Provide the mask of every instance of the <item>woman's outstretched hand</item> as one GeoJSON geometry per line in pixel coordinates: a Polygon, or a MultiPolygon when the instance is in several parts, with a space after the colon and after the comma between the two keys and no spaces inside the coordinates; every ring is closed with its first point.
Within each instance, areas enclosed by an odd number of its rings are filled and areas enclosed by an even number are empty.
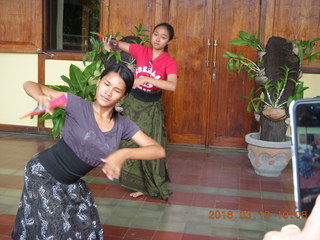
{"type": "Polygon", "coordinates": [[[108,37],[104,37],[103,39],[104,45],[104,47],[107,52],[111,52],[113,48],[112,47],[110,43],[112,37],[111,35],[108,39],[108,37]]]}
{"type": "Polygon", "coordinates": [[[109,180],[114,181],[112,180],[119,179],[121,171],[122,166],[126,160],[124,152],[121,149],[114,152],[108,156],[104,158],[101,159],[102,162],[104,162],[104,164],[102,168],[102,170],[109,180]]]}
{"type": "Polygon", "coordinates": [[[39,96],[37,100],[38,102],[38,107],[40,108],[44,108],[46,112],[47,112],[51,115],[52,115],[54,110],[50,108],[50,104],[51,98],[45,95],[40,95],[42,96],[39,96]]]}

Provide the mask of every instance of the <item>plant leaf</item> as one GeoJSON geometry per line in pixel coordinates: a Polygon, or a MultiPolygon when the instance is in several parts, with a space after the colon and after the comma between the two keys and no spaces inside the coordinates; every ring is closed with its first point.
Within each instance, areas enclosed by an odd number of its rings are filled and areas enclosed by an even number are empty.
{"type": "Polygon", "coordinates": [[[228,42],[234,45],[245,46],[249,45],[248,41],[242,40],[232,40],[228,42]]]}

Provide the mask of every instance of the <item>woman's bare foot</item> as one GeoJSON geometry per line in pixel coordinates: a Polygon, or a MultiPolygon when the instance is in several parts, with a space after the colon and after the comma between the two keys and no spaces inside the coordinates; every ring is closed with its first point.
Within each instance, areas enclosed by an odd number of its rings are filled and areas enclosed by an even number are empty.
{"type": "Polygon", "coordinates": [[[130,196],[136,198],[144,195],[143,194],[142,192],[134,192],[130,194],[130,196]]]}

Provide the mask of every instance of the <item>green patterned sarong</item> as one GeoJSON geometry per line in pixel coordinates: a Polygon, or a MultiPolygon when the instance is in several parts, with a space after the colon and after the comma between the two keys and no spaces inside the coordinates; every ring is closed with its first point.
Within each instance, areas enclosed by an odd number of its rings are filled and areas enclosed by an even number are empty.
{"type": "MultiPolygon", "coordinates": [[[[166,157],[161,159],[153,160],[127,160],[125,164],[123,165],[120,178],[120,182],[123,187],[130,189],[134,191],[142,192],[145,196],[163,200],[167,200],[172,192],[167,187],[167,182],[169,182],[167,163],[166,157]]],[[[154,102],[147,102],[141,101],[130,95],[125,99],[123,107],[123,115],[136,123],[144,133],[151,137],[165,148],[167,143],[166,134],[165,121],[162,100],[160,99],[154,102]]],[[[139,147],[130,141],[121,141],[121,148],[130,147],[128,148],[139,147]]]]}

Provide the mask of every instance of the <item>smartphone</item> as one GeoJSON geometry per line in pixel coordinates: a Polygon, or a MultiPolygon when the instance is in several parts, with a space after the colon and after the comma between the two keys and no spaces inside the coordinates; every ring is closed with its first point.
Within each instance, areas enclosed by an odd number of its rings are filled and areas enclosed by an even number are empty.
{"type": "Polygon", "coordinates": [[[290,117],[290,122],[292,137],[292,158],[294,191],[294,195],[296,206],[296,210],[299,215],[309,216],[314,205],[317,197],[320,193],[320,98],[314,98],[310,99],[301,99],[291,102],[289,109],[290,117]]]}

